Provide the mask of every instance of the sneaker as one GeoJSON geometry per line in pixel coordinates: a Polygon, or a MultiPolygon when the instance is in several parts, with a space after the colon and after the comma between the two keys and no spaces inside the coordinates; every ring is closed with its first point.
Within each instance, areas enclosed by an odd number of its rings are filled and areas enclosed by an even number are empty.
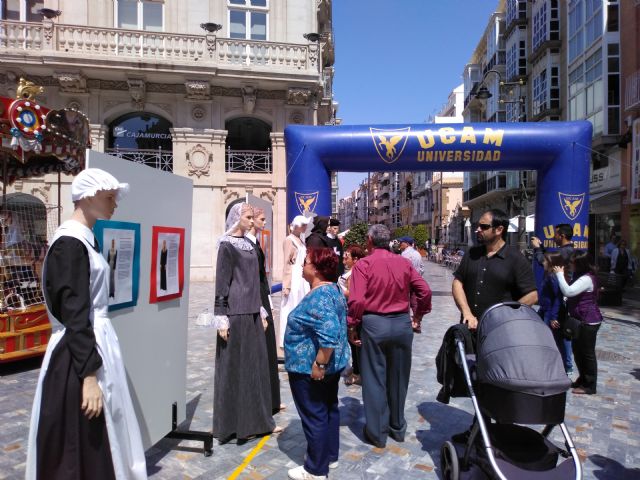
{"type": "Polygon", "coordinates": [[[293,480],[306,480],[327,479],[329,476],[318,475],[314,475],[310,473],[305,470],[303,464],[301,466],[288,470],[288,477],[293,480]]]}

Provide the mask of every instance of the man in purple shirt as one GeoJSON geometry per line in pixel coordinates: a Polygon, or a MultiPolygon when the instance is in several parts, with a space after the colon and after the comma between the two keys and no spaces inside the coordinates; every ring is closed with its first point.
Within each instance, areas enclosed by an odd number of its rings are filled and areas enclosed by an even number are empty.
{"type": "Polygon", "coordinates": [[[407,425],[404,415],[404,409],[411,367],[413,331],[419,331],[422,317],[431,310],[431,289],[408,260],[389,251],[390,233],[386,226],[378,224],[370,227],[368,233],[368,249],[370,254],[356,263],[352,269],[348,307],[349,340],[355,344],[362,343],[361,360],[362,393],[365,417],[364,439],[379,448],[384,448],[388,436],[401,443],[404,439],[407,425]],[[410,294],[416,295],[416,307],[411,319],[409,312],[410,294]],[[361,323],[361,340],[359,340],[356,327],[361,323]]]}

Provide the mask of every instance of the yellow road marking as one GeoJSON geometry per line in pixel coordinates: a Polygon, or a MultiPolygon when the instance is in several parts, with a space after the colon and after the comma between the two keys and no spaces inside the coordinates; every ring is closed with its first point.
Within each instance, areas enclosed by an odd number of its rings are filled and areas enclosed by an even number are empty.
{"type": "Polygon", "coordinates": [[[270,436],[269,434],[261,439],[254,449],[248,454],[243,463],[238,466],[228,478],[228,480],[233,480],[237,478],[244,469],[248,466],[251,461],[255,456],[263,447],[265,443],[269,440],[270,436]]]}

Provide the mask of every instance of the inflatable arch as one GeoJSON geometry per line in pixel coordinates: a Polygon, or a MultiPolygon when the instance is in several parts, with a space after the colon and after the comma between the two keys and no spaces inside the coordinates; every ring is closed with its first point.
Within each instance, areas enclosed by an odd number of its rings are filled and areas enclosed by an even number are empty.
{"type": "Polygon", "coordinates": [[[323,215],[331,215],[331,171],[367,172],[372,171],[468,171],[537,170],[536,219],[536,235],[543,240],[546,247],[555,248],[553,240],[554,224],[569,223],[574,227],[574,242],[577,248],[587,249],[588,230],[590,155],[592,127],[588,121],[571,122],[438,124],[359,126],[290,126],[285,129],[285,139],[287,158],[287,217],[290,222],[294,216],[308,211],[323,215]]]}

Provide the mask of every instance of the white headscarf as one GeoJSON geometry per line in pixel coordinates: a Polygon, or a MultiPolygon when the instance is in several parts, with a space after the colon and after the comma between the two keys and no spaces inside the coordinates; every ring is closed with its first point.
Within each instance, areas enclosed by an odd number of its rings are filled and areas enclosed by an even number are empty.
{"type": "Polygon", "coordinates": [[[225,234],[218,240],[218,244],[224,241],[229,242],[234,246],[243,250],[254,250],[250,243],[244,238],[239,238],[232,236],[238,228],[242,211],[246,204],[250,209],[252,207],[247,203],[241,202],[243,203],[238,203],[232,206],[227,217],[225,225],[225,234]]]}
{"type": "Polygon", "coordinates": [[[76,176],[71,185],[72,202],[76,202],[84,198],[89,198],[95,196],[98,191],[102,191],[117,190],[117,201],[121,201],[124,196],[128,193],[130,187],[128,183],[121,183],[111,174],[103,170],[95,168],[90,168],[82,171],[76,176]]]}

